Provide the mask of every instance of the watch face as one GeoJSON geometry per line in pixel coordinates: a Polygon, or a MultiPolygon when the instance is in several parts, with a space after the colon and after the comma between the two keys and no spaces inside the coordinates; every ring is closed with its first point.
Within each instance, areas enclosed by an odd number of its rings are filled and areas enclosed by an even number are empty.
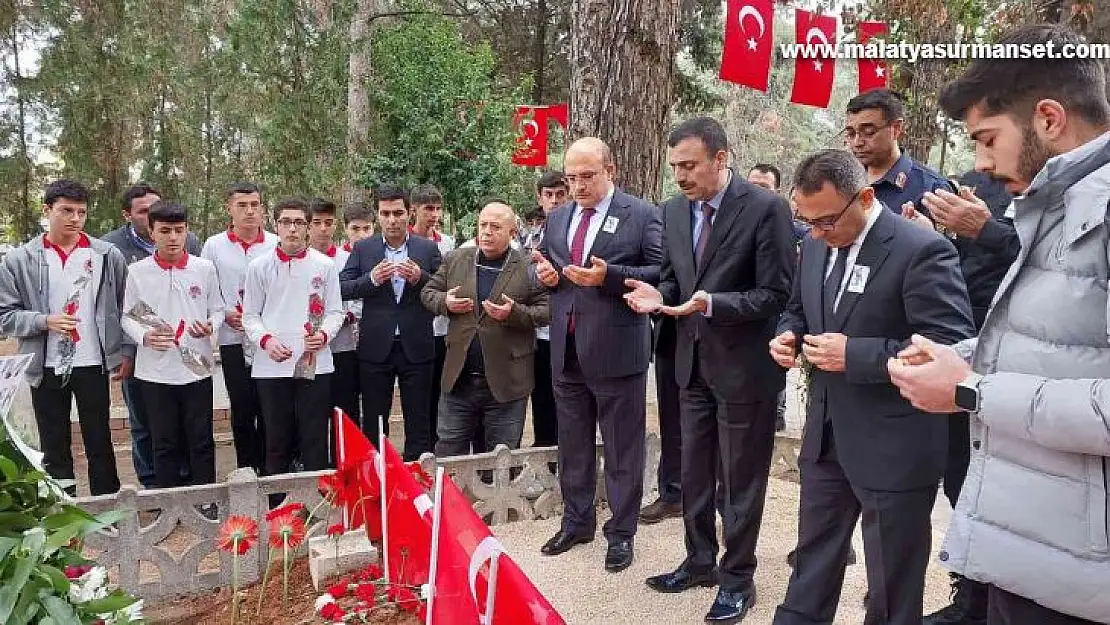
{"type": "Polygon", "coordinates": [[[978,393],[976,389],[962,385],[956,386],[955,403],[961,409],[970,412],[974,412],[978,410],[978,393]]]}

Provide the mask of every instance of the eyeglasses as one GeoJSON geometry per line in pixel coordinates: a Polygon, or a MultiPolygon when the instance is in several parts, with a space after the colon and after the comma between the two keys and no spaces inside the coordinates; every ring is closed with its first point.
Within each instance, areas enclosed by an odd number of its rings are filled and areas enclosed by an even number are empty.
{"type": "MultiPolygon", "coordinates": [[[[835,215],[831,216],[822,217],[812,220],[807,219],[800,216],[794,210],[794,219],[800,223],[819,230],[827,232],[834,230],[840,220],[851,206],[858,198],[863,189],[859,189],[852,197],[842,210],[835,215]]],[[[791,196],[794,194],[792,190],[791,196]]]]}
{"type": "Polygon", "coordinates": [[[305,228],[310,224],[306,220],[300,219],[292,219],[284,218],[276,221],[278,225],[286,228],[290,228],[294,227],[299,228],[305,228]]]}
{"type": "Polygon", "coordinates": [[[897,119],[880,126],[869,124],[862,124],[858,131],[850,127],[843,129],[840,133],[847,142],[854,141],[857,137],[861,137],[865,139],[872,139],[879,131],[891,126],[901,119],[897,119]]]}

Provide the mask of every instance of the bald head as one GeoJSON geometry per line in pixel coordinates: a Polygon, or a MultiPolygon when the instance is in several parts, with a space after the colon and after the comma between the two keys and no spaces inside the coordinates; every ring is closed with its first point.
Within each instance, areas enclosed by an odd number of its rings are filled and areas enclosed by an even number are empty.
{"type": "Polygon", "coordinates": [[[517,219],[513,208],[507,204],[500,202],[490,202],[484,206],[480,212],[478,223],[477,243],[479,248],[487,258],[499,258],[507,252],[513,239],[517,232],[517,219]]]}
{"type": "Polygon", "coordinates": [[[571,194],[576,203],[583,208],[596,208],[611,191],[616,168],[613,162],[612,153],[606,143],[595,137],[584,137],[572,143],[565,154],[564,167],[571,194]]]}

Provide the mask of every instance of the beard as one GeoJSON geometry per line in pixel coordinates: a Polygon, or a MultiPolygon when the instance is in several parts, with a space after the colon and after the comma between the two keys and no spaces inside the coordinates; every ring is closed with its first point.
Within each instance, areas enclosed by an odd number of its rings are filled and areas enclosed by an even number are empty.
{"type": "Polygon", "coordinates": [[[1022,129],[1022,143],[1017,165],[1017,173],[1023,183],[1027,185],[1032,183],[1034,177],[1045,165],[1048,159],[1056,155],[1053,150],[1039,140],[1031,124],[1022,129]]]}

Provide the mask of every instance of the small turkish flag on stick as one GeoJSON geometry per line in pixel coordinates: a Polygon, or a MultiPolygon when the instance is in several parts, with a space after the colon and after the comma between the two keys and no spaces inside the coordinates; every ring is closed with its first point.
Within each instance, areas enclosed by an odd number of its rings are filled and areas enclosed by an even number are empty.
{"type": "Polygon", "coordinates": [[[517,147],[512,158],[512,162],[517,165],[538,167],[546,166],[547,162],[548,140],[548,108],[544,106],[533,106],[523,105],[518,107],[514,120],[514,126],[517,130],[517,147]]]}
{"type": "Polygon", "coordinates": [[[799,9],[795,11],[797,43],[806,46],[796,58],[794,81],[790,101],[796,103],[824,108],[828,106],[835,76],[835,59],[832,55],[836,43],[837,21],[835,17],[827,15],[819,15],[799,9]]]}
{"type": "Polygon", "coordinates": [[[719,75],[721,79],[767,92],[773,49],[773,0],[728,0],[725,29],[725,38],[719,75]]]}
{"type": "MultiPolygon", "coordinates": [[[[857,61],[859,92],[861,93],[878,88],[885,88],[888,83],[888,66],[886,62],[877,58],[861,58],[857,61]]],[[[867,21],[858,23],[858,42],[865,45],[872,39],[888,33],[888,29],[886,24],[882,22],[867,21]]],[[[875,48],[881,47],[883,41],[874,41],[875,48]]]]}

